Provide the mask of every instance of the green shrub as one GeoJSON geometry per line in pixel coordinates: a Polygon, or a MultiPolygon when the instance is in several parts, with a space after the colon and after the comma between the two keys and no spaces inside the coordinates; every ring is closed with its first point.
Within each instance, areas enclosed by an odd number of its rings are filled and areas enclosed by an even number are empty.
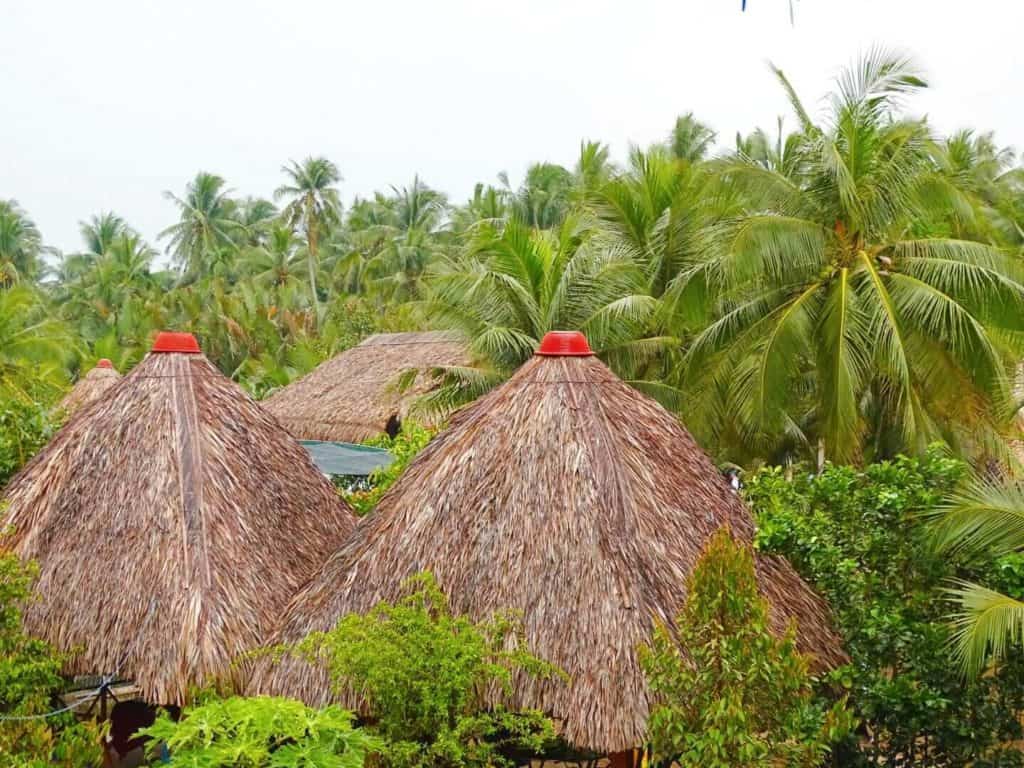
{"type": "Polygon", "coordinates": [[[663,625],[656,627],[651,646],[641,646],[640,658],[654,701],[648,723],[649,738],[656,760],[686,768],[770,768],[774,766],[818,766],[833,743],[850,731],[851,720],[841,701],[827,708],[816,701],[807,659],[795,649],[795,627],[779,638],[771,632],[767,602],[758,594],[752,550],[736,543],[725,529],[713,537],[689,581],[687,601],[676,621],[677,633],[663,625]]]}
{"type": "Polygon", "coordinates": [[[554,739],[553,723],[537,711],[513,711],[501,706],[487,706],[485,691],[508,691],[515,672],[546,676],[560,673],[524,650],[508,650],[506,643],[516,632],[516,623],[503,616],[479,623],[450,613],[448,602],[429,574],[422,574],[406,582],[411,594],[394,604],[381,603],[366,615],[348,614],[330,632],[313,634],[290,651],[325,666],[338,691],[355,690],[365,696],[369,720],[382,741],[381,756],[385,768],[435,768],[441,766],[511,766],[511,753],[537,754],[554,739]]]}
{"type": "Polygon", "coordinates": [[[377,747],[375,740],[363,730],[353,727],[353,714],[337,707],[314,710],[295,700],[267,697],[245,698],[241,697],[219,698],[211,697],[184,711],[180,720],[176,722],[164,712],[151,727],[141,730],[140,734],[149,737],[153,756],[161,754],[165,744],[170,757],[167,764],[172,768],[362,768],[368,753],[377,747]]]}
{"type": "MultiPolygon", "coordinates": [[[[780,468],[764,469],[749,480],[745,492],[759,523],[758,547],[784,555],[828,600],[852,663],[833,674],[832,680],[850,690],[850,706],[863,725],[858,738],[849,740],[841,751],[841,765],[1020,765],[1020,752],[1004,745],[1023,736],[1019,716],[1024,706],[1024,660],[1019,655],[1007,660],[993,675],[965,683],[951,657],[948,617],[952,608],[943,591],[951,578],[978,578],[965,564],[935,552],[920,515],[937,504],[966,476],[966,466],[934,449],[920,459],[901,458],[860,469],[830,466],[817,476],[799,474],[790,482],[780,468]]],[[[1006,560],[996,583],[1020,582],[1018,562],[1006,560]]]]}
{"type": "Polygon", "coordinates": [[[47,713],[60,708],[55,694],[63,684],[60,672],[64,659],[45,643],[24,634],[22,627],[22,606],[30,597],[36,569],[23,566],[14,555],[0,555],[0,768],[51,768],[56,765],[71,768],[96,764],[100,756],[100,743],[97,729],[89,725],[78,724],[73,715],[66,713],[43,719],[21,719],[47,713]]]}
{"type": "Polygon", "coordinates": [[[4,487],[13,475],[42,448],[52,435],[55,426],[51,421],[47,410],[39,404],[11,399],[0,401],[0,490],[4,487]]]}
{"type": "Polygon", "coordinates": [[[401,431],[392,439],[385,435],[367,441],[367,445],[387,449],[395,458],[391,465],[372,474],[369,479],[370,488],[363,490],[342,491],[343,496],[360,516],[367,514],[374,508],[384,494],[403,472],[408,465],[436,434],[438,430],[423,427],[413,422],[407,421],[403,423],[401,431]]]}

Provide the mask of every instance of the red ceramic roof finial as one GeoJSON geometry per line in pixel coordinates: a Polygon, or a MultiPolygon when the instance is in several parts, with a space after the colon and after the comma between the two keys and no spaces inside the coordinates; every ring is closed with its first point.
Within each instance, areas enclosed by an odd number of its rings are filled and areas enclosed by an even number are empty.
{"type": "Polygon", "coordinates": [[[577,331],[551,331],[544,336],[535,354],[542,356],[591,356],[593,353],[584,334],[577,331]]]}
{"type": "Polygon", "coordinates": [[[201,351],[197,341],[191,333],[163,331],[158,334],[151,350],[154,353],[174,353],[199,354],[201,351]]]}
{"type": "Polygon", "coordinates": [[[113,365],[111,361],[106,358],[102,358],[97,362],[96,367],[103,369],[113,369],[113,365]]]}

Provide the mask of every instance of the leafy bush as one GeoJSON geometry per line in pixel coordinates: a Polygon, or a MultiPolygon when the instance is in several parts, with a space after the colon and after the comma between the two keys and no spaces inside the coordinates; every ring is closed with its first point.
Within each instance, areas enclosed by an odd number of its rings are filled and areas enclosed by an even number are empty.
{"type": "Polygon", "coordinates": [[[640,659],[655,701],[648,722],[649,737],[656,759],[686,768],[769,768],[773,766],[819,766],[831,743],[846,735],[852,722],[841,701],[827,709],[816,700],[806,658],[795,649],[795,627],[779,638],[771,632],[767,602],[758,593],[752,550],[736,543],[725,529],[713,537],[689,581],[687,601],[676,621],[677,633],[663,625],[656,627],[651,645],[641,647],[640,659]]]}
{"type": "Polygon", "coordinates": [[[45,408],[39,404],[13,399],[0,401],[0,490],[4,487],[13,475],[44,446],[54,431],[54,427],[45,408]]]}
{"type": "MultiPolygon", "coordinates": [[[[934,449],[920,459],[899,458],[863,469],[829,466],[818,476],[801,475],[789,482],[780,468],[764,469],[748,482],[745,493],[759,521],[758,547],[784,555],[828,600],[852,662],[831,677],[849,690],[851,707],[863,725],[859,739],[851,739],[842,750],[842,765],[1021,765],[1021,752],[1003,745],[1023,736],[1019,715],[1024,707],[1024,660],[1018,654],[989,676],[965,683],[951,658],[948,616],[952,607],[942,592],[951,578],[977,577],[963,563],[936,552],[920,519],[921,513],[938,505],[966,474],[966,466],[934,449]]],[[[1001,581],[1019,581],[1018,563],[1008,560],[1001,564],[1001,581]]]]}
{"type": "Polygon", "coordinates": [[[96,764],[100,755],[100,744],[97,729],[76,723],[74,716],[67,713],[44,719],[19,719],[48,713],[57,708],[55,694],[62,686],[61,669],[64,660],[48,644],[24,635],[21,624],[23,603],[30,598],[35,568],[22,566],[14,555],[0,555],[0,768],[51,768],[56,765],[71,768],[96,764]]]}
{"type": "Polygon", "coordinates": [[[346,615],[331,632],[313,634],[289,651],[325,666],[339,693],[353,689],[365,697],[369,720],[382,740],[381,757],[386,768],[425,768],[439,766],[511,766],[510,752],[539,753],[554,737],[553,723],[537,711],[514,712],[502,706],[488,706],[486,692],[508,692],[515,672],[546,676],[559,672],[522,649],[522,643],[507,643],[516,637],[516,623],[503,615],[481,623],[450,613],[447,599],[429,574],[421,574],[405,584],[411,594],[394,604],[381,603],[366,615],[346,615]]]}
{"type": "Polygon", "coordinates": [[[426,428],[410,421],[403,422],[401,431],[392,439],[385,435],[367,441],[368,445],[387,449],[395,458],[391,465],[375,472],[369,477],[369,489],[343,490],[342,494],[358,515],[365,515],[373,509],[387,490],[398,478],[413,459],[430,441],[437,434],[437,429],[426,428]]]}
{"type": "Polygon", "coordinates": [[[177,722],[166,713],[162,714],[152,726],[139,732],[149,738],[153,755],[158,756],[166,744],[170,768],[362,768],[367,754],[376,747],[375,740],[363,730],[353,727],[353,714],[337,707],[314,710],[295,700],[267,697],[245,698],[241,697],[219,698],[211,697],[186,710],[177,722]]]}

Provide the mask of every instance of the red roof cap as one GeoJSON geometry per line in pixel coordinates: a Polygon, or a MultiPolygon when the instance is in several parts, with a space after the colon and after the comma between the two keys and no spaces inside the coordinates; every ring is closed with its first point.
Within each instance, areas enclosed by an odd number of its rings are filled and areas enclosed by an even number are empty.
{"type": "Polygon", "coordinates": [[[197,341],[191,333],[163,331],[158,334],[151,350],[154,353],[176,353],[199,354],[201,351],[197,341]]]}
{"type": "Polygon", "coordinates": [[[107,358],[103,358],[98,361],[96,365],[97,368],[109,369],[113,369],[113,365],[111,361],[107,358]]]}
{"type": "Polygon", "coordinates": [[[544,336],[535,354],[543,356],[591,356],[593,353],[584,334],[577,331],[551,331],[544,336]]]}

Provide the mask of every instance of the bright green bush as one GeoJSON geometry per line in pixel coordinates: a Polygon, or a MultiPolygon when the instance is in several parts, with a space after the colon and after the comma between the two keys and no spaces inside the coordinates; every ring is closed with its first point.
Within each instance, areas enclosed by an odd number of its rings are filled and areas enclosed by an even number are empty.
{"type": "Polygon", "coordinates": [[[184,711],[180,720],[176,722],[164,712],[152,726],[139,732],[149,737],[153,756],[161,755],[165,744],[170,757],[168,765],[172,768],[362,768],[368,753],[376,748],[376,742],[366,731],[353,727],[353,714],[337,707],[314,710],[297,701],[280,698],[211,697],[184,711]]]}
{"type": "Polygon", "coordinates": [[[487,706],[484,691],[508,691],[515,672],[519,671],[544,677],[560,672],[523,650],[507,650],[506,641],[517,632],[517,623],[502,615],[481,623],[450,613],[447,599],[429,574],[422,574],[408,581],[409,595],[395,603],[381,603],[366,615],[350,614],[329,632],[313,634],[290,651],[325,666],[338,690],[358,690],[366,699],[369,721],[382,740],[381,755],[384,768],[415,768],[512,766],[512,753],[538,754],[554,739],[553,723],[538,711],[514,711],[501,706],[487,706]]]}
{"type": "Polygon", "coordinates": [[[393,438],[383,435],[368,441],[367,445],[387,449],[395,458],[391,465],[375,472],[369,477],[369,489],[345,491],[341,493],[358,515],[362,516],[372,511],[383,495],[404,471],[407,466],[437,433],[437,429],[426,428],[410,421],[403,422],[401,431],[393,438]]]}
{"type": "MultiPolygon", "coordinates": [[[[965,683],[951,655],[948,617],[952,609],[944,591],[952,577],[987,580],[954,558],[936,553],[920,515],[933,508],[966,476],[966,466],[934,449],[920,459],[901,458],[859,469],[829,466],[818,477],[800,473],[790,482],[780,468],[765,469],[750,479],[744,492],[759,521],[758,547],[784,555],[827,599],[853,662],[835,673],[832,680],[849,691],[851,707],[863,727],[839,752],[839,765],[1020,766],[1021,752],[1003,745],[1022,738],[1020,715],[1024,708],[1024,659],[1015,655],[989,676],[965,683]]],[[[1012,591],[1023,587],[1018,563],[1008,560],[1000,564],[999,579],[988,580],[1012,591]]]]}
{"type": "Polygon", "coordinates": [[[657,760],[687,768],[770,768],[780,765],[811,768],[821,764],[832,743],[848,734],[852,722],[841,701],[828,708],[816,700],[807,658],[795,649],[795,627],[779,638],[771,632],[767,602],[758,593],[752,550],[736,543],[725,530],[713,537],[689,581],[687,601],[676,621],[676,634],[663,625],[656,627],[651,645],[641,647],[640,659],[654,700],[648,724],[650,742],[657,760]]]}

